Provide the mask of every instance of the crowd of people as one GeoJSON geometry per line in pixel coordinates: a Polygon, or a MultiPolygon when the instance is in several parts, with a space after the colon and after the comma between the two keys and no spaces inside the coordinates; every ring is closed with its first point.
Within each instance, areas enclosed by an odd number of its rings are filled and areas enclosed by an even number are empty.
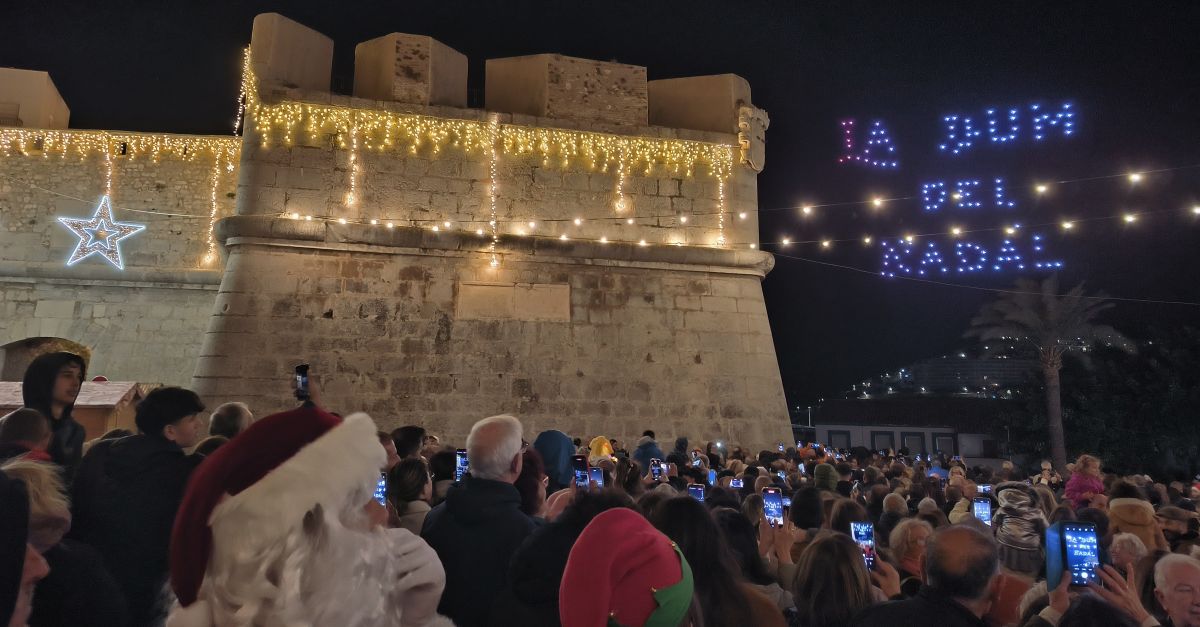
{"type": "Polygon", "coordinates": [[[1063,470],[1042,462],[1036,473],[909,451],[833,450],[817,442],[780,443],[771,450],[754,451],[721,442],[694,444],[682,436],[666,451],[652,430],[630,446],[602,435],[582,440],[552,429],[531,435],[517,418],[503,414],[476,421],[461,449],[414,425],[383,433],[365,413],[341,416],[314,396],[295,409],[256,420],[249,406],[232,402],[209,412],[195,392],[171,386],[153,390],[136,406],[137,433],[116,430],[89,442],[71,413],[85,375],[85,360],[67,352],[37,357],[23,379],[24,407],[0,419],[0,625],[194,626],[217,625],[684,627],[1062,626],[1095,625],[1200,627],[1199,485],[1106,473],[1101,459],[1086,454],[1063,470]],[[1097,565],[1081,573],[1047,571],[1063,563],[1053,529],[1095,529],[1097,565]]]}

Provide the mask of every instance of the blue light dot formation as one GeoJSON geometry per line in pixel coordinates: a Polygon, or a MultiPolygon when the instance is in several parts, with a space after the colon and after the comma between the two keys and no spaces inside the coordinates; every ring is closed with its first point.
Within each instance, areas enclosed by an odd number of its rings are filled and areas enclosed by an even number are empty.
{"type": "MultiPolygon", "coordinates": [[[[994,256],[985,245],[975,242],[967,241],[955,242],[953,259],[947,262],[937,241],[926,241],[921,244],[915,243],[915,238],[900,238],[896,240],[884,240],[879,243],[883,251],[882,272],[883,277],[908,276],[946,276],[988,272],[1022,271],[1031,266],[1037,269],[1055,269],[1064,267],[1062,261],[1042,258],[1041,254],[1029,255],[1023,254],[1020,245],[1011,237],[1003,240],[994,256]]],[[[1044,248],[1042,235],[1034,233],[1031,238],[1033,253],[1042,253],[1044,248]]]]}
{"type": "MultiPolygon", "coordinates": [[[[984,113],[988,145],[998,146],[1025,141],[1039,142],[1048,138],[1052,131],[1058,130],[1065,139],[1075,133],[1074,123],[1075,113],[1071,102],[1064,102],[1054,111],[1045,109],[1039,104],[1032,104],[1027,107],[1012,107],[1003,112],[995,108],[987,108],[984,113]]],[[[974,148],[977,142],[983,142],[983,130],[972,117],[960,115],[947,115],[943,117],[945,135],[938,145],[939,151],[956,155],[968,152],[974,148]]]]}

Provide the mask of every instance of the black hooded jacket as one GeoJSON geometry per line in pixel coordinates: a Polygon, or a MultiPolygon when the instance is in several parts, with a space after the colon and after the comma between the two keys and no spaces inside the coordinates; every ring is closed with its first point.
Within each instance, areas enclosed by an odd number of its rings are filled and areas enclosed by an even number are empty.
{"type": "Polygon", "coordinates": [[[426,516],[421,535],[437,553],[446,572],[446,585],[438,610],[460,627],[481,627],[487,624],[494,600],[505,586],[511,558],[517,549],[536,526],[535,521],[520,510],[521,494],[509,483],[466,476],[464,482],[451,487],[444,502],[436,507],[426,516]]]}
{"type": "Polygon", "coordinates": [[[27,367],[23,380],[22,390],[24,406],[37,410],[50,420],[53,437],[47,452],[51,455],[53,461],[66,469],[65,477],[70,481],[81,458],[85,434],[84,428],[70,416],[74,405],[65,406],[61,416],[56,419],[51,410],[55,382],[62,367],[73,363],[79,366],[82,379],[86,373],[86,365],[80,356],[66,352],[54,352],[39,356],[27,367]]]}
{"type": "Polygon", "coordinates": [[[168,551],[174,519],[190,475],[203,457],[186,455],[178,445],[161,437],[144,434],[97,442],[83,459],[71,489],[73,521],[69,536],[95,548],[124,595],[132,625],[151,624],[163,609],[158,605],[168,573],[168,551]]]}
{"type": "Polygon", "coordinates": [[[24,483],[0,472],[0,625],[8,625],[14,611],[20,588],[27,546],[29,515],[29,502],[24,483]]]}

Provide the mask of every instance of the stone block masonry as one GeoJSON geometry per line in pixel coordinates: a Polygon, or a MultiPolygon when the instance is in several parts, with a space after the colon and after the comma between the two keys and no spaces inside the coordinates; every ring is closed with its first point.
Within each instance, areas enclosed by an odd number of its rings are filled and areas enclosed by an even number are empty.
{"type": "MultiPolygon", "coordinates": [[[[145,224],[147,229],[120,243],[124,271],[95,256],[69,267],[64,264],[79,239],[57,221],[57,217],[90,217],[105,188],[106,171],[103,155],[75,156],[44,155],[36,153],[0,158],[0,347],[29,338],[64,338],[92,349],[91,374],[153,384],[188,385],[220,277],[220,259],[207,266],[202,263],[207,250],[212,191],[213,160],[207,154],[189,160],[164,156],[157,161],[119,156],[113,160],[113,205],[116,220],[145,224]],[[78,200],[50,194],[45,189],[82,199],[78,200]],[[153,213],[134,213],[129,208],[153,213]]],[[[233,213],[236,174],[221,169],[217,193],[217,217],[233,213]]]]}
{"type": "Polygon", "coordinates": [[[495,269],[456,236],[433,237],[417,229],[373,230],[363,227],[330,225],[287,232],[296,222],[246,216],[228,219],[221,228],[232,250],[192,385],[211,403],[242,399],[262,413],[291,405],[289,372],[297,363],[311,363],[327,405],[341,412],[368,411],[383,428],[420,423],[451,442],[462,442],[474,420],[506,411],[519,417],[531,434],[552,427],[577,436],[601,434],[632,442],[647,428],[697,441],[718,439],[762,447],[790,439],[783,396],[760,284],[771,258],[760,252],[709,251],[721,264],[681,264],[678,251],[613,245],[607,257],[588,247],[545,241],[535,255],[506,240],[504,264],[495,269]],[[504,287],[516,288],[516,299],[553,300],[566,291],[566,318],[497,305],[492,318],[462,313],[464,293],[481,285],[497,287],[496,303],[514,297],[504,287]]]}

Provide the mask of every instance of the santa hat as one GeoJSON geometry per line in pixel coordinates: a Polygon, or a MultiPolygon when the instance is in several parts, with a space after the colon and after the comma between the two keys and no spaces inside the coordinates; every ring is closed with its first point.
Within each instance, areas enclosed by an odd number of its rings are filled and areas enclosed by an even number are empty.
{"type": "Polygon", "coordinates": [[[302,525],[306,513],[318,505],[340,508],[355,490],[367,490],[368,495],[387,457],[378,440],[376,426],[369,416],[360,412],[343,419],[319,409],[306,407],[262,418],[205,459],[193,473],[175,520],[170,547],[170,584],[182,607],[187,608],[196,602],[215,547],[225,555],[252,554],[252,549],[281,537],[302,525]]]}
{"type": "Polygon", "coordinates": [[[563,627],[604,627],[609,624],[630,627],[676,627],[689,610],[694,588],[691,570],[677,546],[636,512],[626,508],[615,508],[600,513],[588,524],[571,549],[559,589],[559,614],[563,627]]]}

